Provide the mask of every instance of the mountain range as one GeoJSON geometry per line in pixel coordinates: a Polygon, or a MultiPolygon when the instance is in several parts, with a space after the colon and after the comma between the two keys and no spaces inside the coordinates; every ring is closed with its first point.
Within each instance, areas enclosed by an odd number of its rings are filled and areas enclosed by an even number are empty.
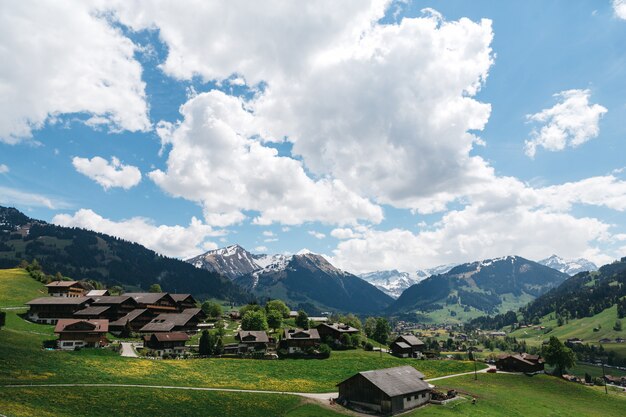
{"type": "Polygon", "coordinates": [[[431,312],[448,308],[462,309],[467,312],[472,309],[491,314],[523,305],[560,284],[568,278],[567,274],[518,256],[507,256],[501,258],[491,259],[458,265],[446,273],[432,276],[406,289],[390,307],[389,312],[393,313],[413,311],[431,312]]]}
{"type": "Polygon", "coordinates": [[[281,298],[295,308],[302,308],[309,311],[334,310],[357,313],[373,313],[382,311],[390,305],[393,299],[370,283],[352,274],[336,268],[321,255],[304,251],[294,255],[254,255],[237,244],[211,251],[187,260],[196,267],[222,273],[239,285],[261,299],[268,298],[281,298]]]}
{"type": "Polygon", "coordinates": [[[413,273],[403,272],[396,270],[388,270],[378,271],[360,274],[359,277],[369,282],[374,285],[379,289],[392,297],[397,299],[402,293],[406,289],[433,275],[441,274],[447,272],[458,264],[449,264],[427,269],[418,270],[413,273]]]}
{"type": "Polygon", "coordinates": [[[592,262],[583,258],[573,259],[565,259],[555,255],[553,255],[548,258],[538,261],[538,263],[549,267],[572,276],[577,274],[577,273],[589,271],[595,271],[599,268],[592,262]]]}
{"type": "Polygon", "coordinates": [[[252,299],[250,294],[220,274],[196,268],[183,261],[165,257],[136,243],[132,243],[112,236],[83,229],[62,227],[30,218],[14,208],[0,207],[0,268],[11,268],[19,264],[21,260],[31,261],[36,258],[46,273],[53,274],[58,271],[63,275],[77,279],[87,279],[99,281],[109,286],[119,285],[129,290],[147,291],[151,284],[159,283],[164,291],[184,293],[190,293],[199,299],[214,298],[236,302],[245,302],[252,299]]]}

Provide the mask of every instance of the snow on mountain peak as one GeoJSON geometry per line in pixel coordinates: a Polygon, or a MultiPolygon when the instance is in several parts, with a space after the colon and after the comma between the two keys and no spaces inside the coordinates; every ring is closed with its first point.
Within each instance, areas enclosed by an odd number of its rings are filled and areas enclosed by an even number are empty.
{"type": "Polygon", "coordinates": [[[538,261],[538,263],[567,274],[571,276],[584,271],[594,271],[598,269],[597,265],[590,261],[584,258],[572,259],[565,259],[555,254],[553,254],[548,258],[538,261]]]}

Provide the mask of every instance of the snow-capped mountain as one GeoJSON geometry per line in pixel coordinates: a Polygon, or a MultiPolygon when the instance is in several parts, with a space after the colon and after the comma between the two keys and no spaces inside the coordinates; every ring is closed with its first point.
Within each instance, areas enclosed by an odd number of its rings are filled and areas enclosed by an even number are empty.
{"type": "Polygon", "coordinates": [[[572,276],[580,272],[587,271],[595,271],[599,268],[592,262],[583,258],[575,259],[565,259],[555,255],[553,255],[548,258],[538,261],[538,263],[549,267],[572,276]]]}
{"type": "Polygon", "coordinates": [[[360,274],[359,277],[372,284],[382,291],[394,298],[398,298],[404,290],[417,283],[421,280],[425,278],[411,277],[409,273],[403,272],[396,270],[390,270],[386,271],[378,271],[360,274]]]}
{"type": "Polygon", "coordinates": [[[417,270],[415,273],[401,272],[397,270],[392,270],[378,271],[360,274],[359,277],[374,285],[379,289],[394,298],[398,298],[404,290],[417,283],[433,275],[445,273],[451,269],[457,264],[449,264],[427,269],[417,270]]]}
{"type": "Polygon", "coordinates": [[[254,255],[238,245],[232,245],[227,247],[209,251],[185,261],[199,268],[220,273],[230,278],[231,280],[243,275],[268,267],[278,267],[281,262],[280,255],[254,255]]]}

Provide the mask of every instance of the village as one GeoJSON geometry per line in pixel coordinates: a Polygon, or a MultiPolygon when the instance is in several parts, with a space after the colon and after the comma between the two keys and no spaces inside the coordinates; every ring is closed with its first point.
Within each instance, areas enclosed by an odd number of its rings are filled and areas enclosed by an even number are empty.
{"type": "MultiPolygon", "coordinates": [[[[308,317],[304,311],[289,311],[281,301],[275,300],[265,305],[277,307],[282,315],[272,330],[263,330],[251,320],[263,307],[251,305],[217,314],[202,308],[200,303],[191,295],[160,292],[131,292],[113,296],[107,289],[95,290],[89,289],[79,281],[60,280],[45,284],[48,295],[28,301],[24,318],[35,323],[55,325],[54,332],[59,338],[45,343],[47,349],[76,350],[87,348],[108,348],[117,350],[123,356],[157,360],[178,360],[217,357],[253,360],[298,359],[327,359],[334,350],[354,349],[377,350],[382,355],[390,355],[412,361],[423,359],[458,360],[475,360],[474,372],[500,372],[532,375],[544,372],[545,361],[539,356],[524,352],[485,354],[484,340],[504,340],[506,332],[485,332],[469,335],[452,326],[431,326],[402,322],[396,323],[393,330],[387,323],[384,340],[360,329],[361,325],[353,322],[354,316],[343,317],[345,324],[332,315],[308,317]],[[478,336],[484,341],[478,348],[478,336]]],[[[359,372],[344,381],[336,381],[338,392],[328,397],[331,404],[338,404],[359,412],[389,415],[405,412],[428,403],[439,405],[464,398],[453,391],[439,391],[419,370],[419,363],[414,362],[403,366],[359,372]]],[[[606,375],[604,379],[607,383],[626,386],[626,378],[606,375]]],[[[565,374],[564,379],[582,383],[587,381],[565,374]]]]}

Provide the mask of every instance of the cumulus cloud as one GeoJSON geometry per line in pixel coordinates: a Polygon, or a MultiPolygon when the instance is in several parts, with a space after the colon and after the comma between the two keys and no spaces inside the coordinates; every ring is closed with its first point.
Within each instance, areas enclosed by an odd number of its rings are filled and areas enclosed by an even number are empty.
{"type": "Polygon", "coordinates": [[[136,217],[119,221],[114,221],[103,217],[89,209],[81,209],[72,214],[58,214],[52,219],[52,223],[62,226],[71,227],[77,227],[111,235],[130,241],[138,243],[163,255],[185,259],[195,256],[205,251],[218,248],[216,244],[210,241],[209,237],[221,236],[223,232],[217,231],[193,216],[190,223],[187,227],[179,226],[155,225],[151,220],[141,217],[136,217]]]}
{"type": "Polygon", "coordinates": [[[616,16],[622,19],[626,20],[626,0],[613,0],[613,5],[614,11],[616,16]]]}
{"type": "Polygon", "coordinates": [[[21,205],[29,207],[44,207],[50,209],[57,209],[66,208],[70,206],[69,204],[61,199],[50,197],[44,195],[33,193],[4,186],[0,186],[0,204],[7,205],[21,205]]]}
{"type": "Polygon", "coordinates": [[[5,164],[0,164],[0,174],[5,174],[9,172],[10,171],[9,167],[5,164]]]}
{"type": "Polygon", "coordinates": [[[531,158],[535,156],[538,147],[553,151],[560,151],[568,147],[576,147],[598,136],[600,118],[607,112],[606,108],[598,104],[589,104],[590,90],[567,90],[554,95],[559,101],[555,106],[527,116],[529,121],[543,124],[531,133],[531,139],[525,142],[525,152],[531,158]]]}
{"type": "Polygon", "coordinates": [[[120,30],[111,26],[103,15],[96,10],[93,2],[71,1],[62,0],[41,2],[26,0],[17,2],[3,2],[0,20],[0,92],[0,141],[13,144],[31,136],[32,130],[40,128],[47,122],[53,122],[60,115],[68,113],[86,113],[91,116],[89,124],[106,124],[113,130],[143,131],[149,129],[148,108],[145,99],[144,83],[141,79],[142,68],[134,58],[135,46],[120,30]]]}
{"type": "Polygon", "coordinates": [[[72,163],[78,172],[86,176],[100,184],[105,190],[114,187],[120,187],[124,189],[129,189],[137,185],[141,180],[141,172],[137,167],[129,165],[122,164],[118,158],[112,157],[110,162],[103,158],[96,156],[91,159],[78,157],[72,158],[72,163]]]}
{"type": "Polygon", "coordinates": [[[308,234],[316,238],[317,239],[323,239],[327,236],[325,234],[317,231],[311,230],[312,231],[308,231],[308,234]]]}
{"type": "Polygon", "coordinates": [[[245,218],[243,211],[256,211],[260,214],[253,219],[256,224],[266,225],[275,222],[294,225],[309,221],[318,221],[334,224],[355,223],[359,218],[376,223],[382,221],[382,208],[351,191],[339,180],[329,178],[311,179],[306,173],[300,161],[279,155],[276,149],[263,145],[256,137],[255,116],[245,109],[242,100],[216,91],[206,93],[198,94],[181,107],[182,121],[177,125],[163,126],[159,131],[163,143],[171,146],[165,171],[157,169],[149,173],[150,178],[165,191],[172,195],[200,203],[204,207],[206,221],[210,224],[223,226],[235,223],[245,218]]]}

